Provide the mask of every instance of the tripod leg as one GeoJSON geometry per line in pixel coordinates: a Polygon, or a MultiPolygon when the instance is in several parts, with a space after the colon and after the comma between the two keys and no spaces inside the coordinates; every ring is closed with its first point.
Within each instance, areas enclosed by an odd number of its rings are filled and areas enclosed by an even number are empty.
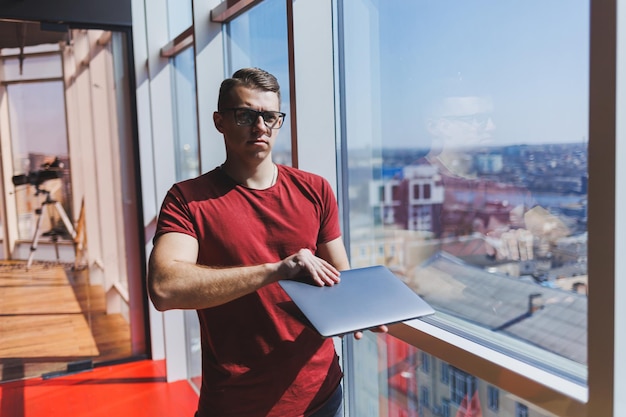
{"type": "Polygon", "coordinates": [[[61,203],[57,201],[57,202],[54,203],[57,211],[67,230],[70,234],[73,240],[76,238],[76,232],[74,228],[72,223],[69,218],[61,203]]]}
{"type": "Polygon", "coordinates": [[[27,271],[31,267],[34,256],[35,250],[36,252],[38,242],[40,235],[41,224],[42,218],[42,208],[40,208],[35,210],[37,217],[36,227],[34,233],[33,238],[30,249],[30,253],[28,259],[26,267],[27,271]]]}
{"type": "Polygon", "coordinates": [[[52,241],[54,246],[56,258],[57,263],[60,262],[60,257],[58,245],[58,237],[56,236],[55,235],[52,239],[52,241]]]}

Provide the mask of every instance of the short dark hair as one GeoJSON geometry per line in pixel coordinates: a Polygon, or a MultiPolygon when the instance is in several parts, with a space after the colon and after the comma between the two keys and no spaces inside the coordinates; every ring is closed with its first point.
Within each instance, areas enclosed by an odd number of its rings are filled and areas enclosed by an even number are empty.
{"type": "Polygon", "coordinates": [[[276,93],[280,102],[281,97],[279,84],[275,76],[266,71],[259,68],[242,68],[237,71],[229,78],[225,79],[221,84],[218,99],[218,112],[228,106],[228,102],[230,98],[230,94],[234,88],[241,86],[256,90],[267,91],[276,93]]]}

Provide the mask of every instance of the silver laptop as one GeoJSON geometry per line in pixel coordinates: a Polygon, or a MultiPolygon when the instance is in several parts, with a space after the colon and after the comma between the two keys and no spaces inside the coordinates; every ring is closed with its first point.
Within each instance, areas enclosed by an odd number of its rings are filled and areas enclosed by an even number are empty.
{"type": "Polygon", "coordinates": [[[319,287],[313,284],[292,280],[283,280],[278,282],[315,329],[324,337],[337,336],[386,324],[390,324],[417,318],[435,313],[434,309],[386,267],[379,265],[370,267],[352,269],[341,272],[340,282],[332,286],[319,287]]]}

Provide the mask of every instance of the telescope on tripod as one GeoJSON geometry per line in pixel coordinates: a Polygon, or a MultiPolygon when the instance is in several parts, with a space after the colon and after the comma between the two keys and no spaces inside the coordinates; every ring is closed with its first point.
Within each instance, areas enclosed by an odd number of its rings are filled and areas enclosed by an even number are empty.
{"type": "Polygon", "coordinates": [[[28,174],[24,174],[13,176],[12,180],[14,185],[17,186],[29,184],[35,187],[35,197],[44,193],[45,197],[35,212],[37,218],[35,229],[31,243],[30,252],[27,263],[26,270],[30,269],[40,239],[42,235],[50,238],[54,244],[57,261],[59,261],[59,252],[57,243],[60,236],[64,235],[63,231],[54,227],[54,212],[56,212],[63,224],[67,233],[72,239],[76,239],[76,232],[72,222],[60,202],[51,198],[51,191],[40,188],[43,182],[54,179],[62,178],[63,172],[63,164],[57,156],[52,163],[47,163],[42,165],[43,169],[36,171],[32,171],[28,174]],[[42,220],[44,211],[48,213],[50,219],[50,223],[53,228],[49,231],[44,233],[41,232],[42,220]]]}

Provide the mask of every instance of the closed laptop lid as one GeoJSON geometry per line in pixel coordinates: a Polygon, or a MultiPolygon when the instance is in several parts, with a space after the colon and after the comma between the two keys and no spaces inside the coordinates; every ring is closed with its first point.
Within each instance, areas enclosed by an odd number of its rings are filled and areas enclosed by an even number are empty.
{"type": "Polygon", "coordinates": [[[292,280],[283,280],[278,282],[315,329],[324,337],[330,337],[367,329],[385,324],[390,324],[417,318],[434,313],[434,309],[386,267],[379,265],[342,271],[339,284],[321,287],[313,284],[292,280]]]}

